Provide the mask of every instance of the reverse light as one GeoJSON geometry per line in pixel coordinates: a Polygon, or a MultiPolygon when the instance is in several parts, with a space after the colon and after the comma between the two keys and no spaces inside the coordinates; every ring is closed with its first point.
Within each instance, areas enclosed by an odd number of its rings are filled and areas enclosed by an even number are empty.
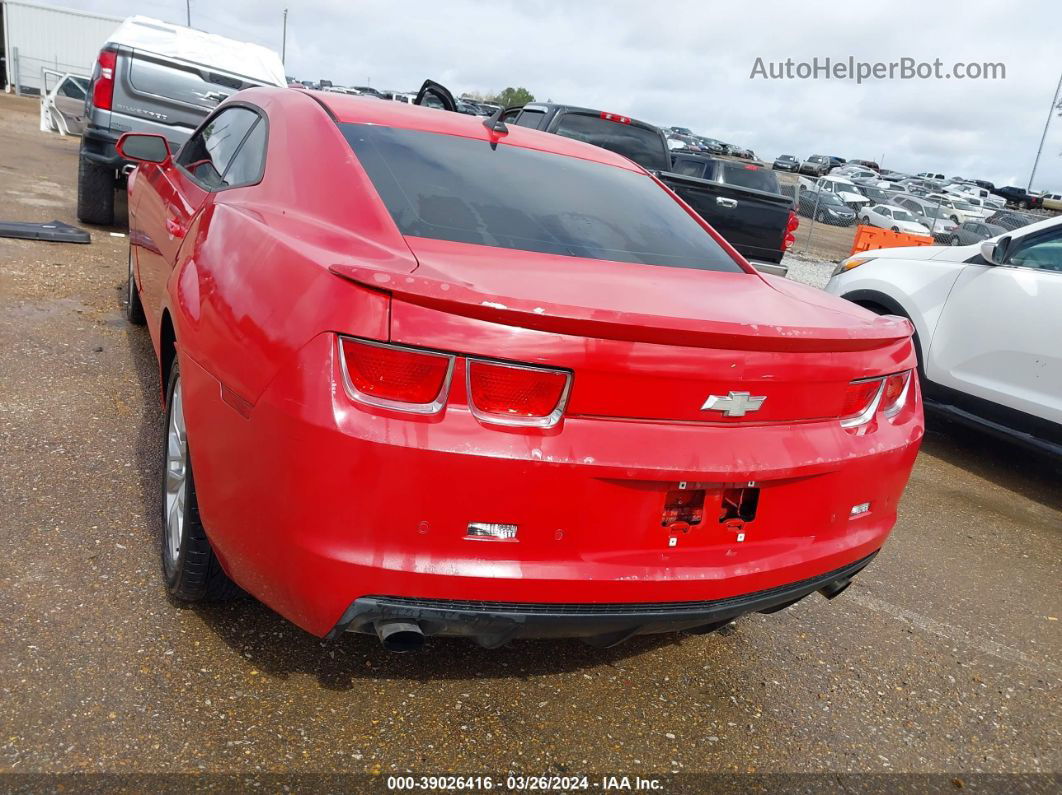
{"type": "Polygon", "coordinates": [[[851,507],[850,514],[851,519],[869,512],[871,504],[870,502],[862,502],[851,507]]]}
{"type": "Polygon", "coordinates": [[[92,103],[95,108],[103,110],[111,110],[112,105],[116,63],[117,59],[117,51],[104,49],[100,52],[98,57],[92,85],[92,103]]]}
{"type": "Polygon", "coordinates": [[[493,362],[469,358],[466,365],[466,382],[469,410],[480,421],[513,426],[530,426],[546,428],[554,426],[562,416],[570,388],[571,374],[566,371],[530,366],[493,362]]]}
{"type": "Polygon", "coordinates": [[[340,361],[346,389],[352,399],[368,405],[419,414],[433,414],[439,412],[445,403],[454,366],[455,357],[451,355],[371,341],[339,337],[340,361]]]}

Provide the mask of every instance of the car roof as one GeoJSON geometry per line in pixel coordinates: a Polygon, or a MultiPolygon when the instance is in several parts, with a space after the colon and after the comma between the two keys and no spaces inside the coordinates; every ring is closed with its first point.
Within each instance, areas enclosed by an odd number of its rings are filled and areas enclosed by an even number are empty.
{"type": "Polygon", "coordinates": [[[632,161],[607,149],[558,135],[509,124],[507,133],[499,138],[491,134],[484,125],[484,117],[457,113],[399,102],[388,101],[329,92],[308,91],[299,93],[310,96],[324,106],[338,122],[371,124],[418,131],[452,135],[490,142],[497,139],[506,144],[600,163],[640,172],[644,170],[632,161]]]}

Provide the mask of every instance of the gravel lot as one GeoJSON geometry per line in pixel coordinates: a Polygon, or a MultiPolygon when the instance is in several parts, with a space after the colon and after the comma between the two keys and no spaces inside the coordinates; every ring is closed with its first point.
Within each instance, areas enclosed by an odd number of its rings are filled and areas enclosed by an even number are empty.
{"type": "MultiPolygon", "coordinates": [[[[434,772],[611,773],[616,772],[945,773],[959,785],[973,773],[1056,773],[1062,769],[1062,588],[1062,502],[1059,470],[1025,453],[960,430],[933,427],[924,445],[890,543],[850,590],[832,603],[816,596],[774,616],[751,616],[718,635],[642,638],[604,652],[576,643],[523,643],[491,652],[461,641],[435,641],[424,655],[390,656],[372,638],[351,636],[326,646],[253,601],[185,609],[167,601],[157,567],[161,418],[154,360],[146,331],[126,326],[120,314],[127,242],[121,230],[93,229],[91,246],[0,240],[0,610],[0,772],[434,772]]],[[[73,221],[77,141],[37,132],[35,102],[0,94],[0,194],[5,218],[73,221]]],[[[833,265],[796,261],[793,275],[819,285],[833,265]]],[[[1045,777],[1025,782],[1045,792],[1058,782],[1045,777]]]]}

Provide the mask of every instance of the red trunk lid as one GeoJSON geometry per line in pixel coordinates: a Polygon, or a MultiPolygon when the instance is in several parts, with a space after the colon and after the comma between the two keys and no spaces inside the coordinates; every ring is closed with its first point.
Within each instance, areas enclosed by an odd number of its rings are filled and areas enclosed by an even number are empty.
{"type": "Polygon", "coordinates": [[[703,422],[796,422],[838,416],[847,382],[860,377],[898,370],[911,355],[909,323],[904,319],[880,317],[813,288],[772,277],[557,256],[419,238],[406,238],[420,265],[410,274],[340,264],[331,268],[337,275],[393,294],[392,336],[396,341],[530,363],[569,368],[575,373],[568,415],[703,422]],[[757,411],[735,416],[704,408],[709,396],[744,391],[766,399],[757,411]],[[508,334],[503,327],[522,329],[508,334]]]}

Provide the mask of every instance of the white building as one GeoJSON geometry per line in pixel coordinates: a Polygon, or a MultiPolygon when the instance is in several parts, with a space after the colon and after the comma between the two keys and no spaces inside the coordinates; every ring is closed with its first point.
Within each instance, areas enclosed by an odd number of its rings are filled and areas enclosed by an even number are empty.
{"type": "Polygon", "coordinates": [[[89,77],[102,45],[121,22],[121,18],[59,7],[26,0],[2,0],[0,6],[1,52],[4,90],[26,93],[39,93],[43,84],[41,70],[45,68],[89,77]]]}

